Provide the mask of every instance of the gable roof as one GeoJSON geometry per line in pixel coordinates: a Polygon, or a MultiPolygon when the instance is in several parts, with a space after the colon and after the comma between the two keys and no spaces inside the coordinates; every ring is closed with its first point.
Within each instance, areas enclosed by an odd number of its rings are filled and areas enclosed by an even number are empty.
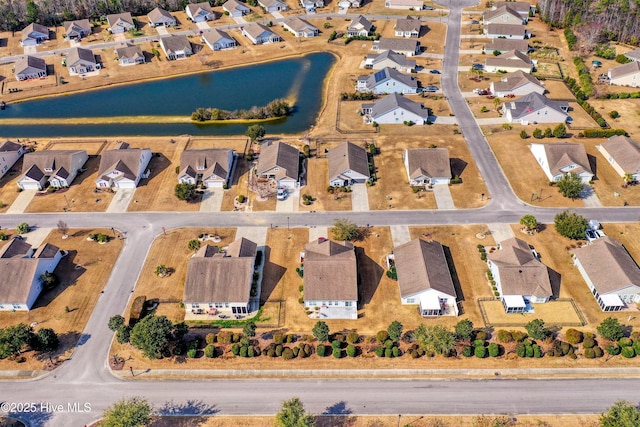
{"type": "Polygon", "coordinates": [[[617,66],[609,70],[609,74],[611,79],[618,78],[633,74],[640,73],[640,61],[631,61],[629,63],[617,66]]]}
{"type": "Polygon", "coordinates": [[[147,14],[148,19],[152,22],[157,22],[163,20],[163,18],[167,18],[171,20],[175,19],[169,12],[159,7],[157,7],[147,14]]]}
{"type": "Polygon", "coordinates": [[[423,107],[421,103],[414,102],[398,94],[394,93],[387,96],[371,104],[362,104],[362,109],[370,108],[372,109],[371,116],[377,117],[398,107],[411,112],[421,117],[427,118],[429,114],[429,109],[423,107]]]}
{"type": "Polygon", "coordinates": [[[527,2],[511,1],[499,1],[494,3],[494,7],[499,8],[504,6],[508,6],[511,9],[522,15],[527,15],[531,9],[531,4],[527,2]]]}
{"type": "Polygon", "coordinates": [[[415,68],[416,64],[416,61],[407,59],[405,55],[396,52],[392,50],[387,50],[378,54],[368,54],[367,58],[373,59],[373,65],[382,61],[388,60],[393,62],[404,68],[415,68]]]}
{"type": "Polygon", "coordinates": [[[515,66],[532,68],[533,63],[529,57],[519,51],[515,50],[511,50],[502,53],[497,56],[491,56],[487,57],[486,61],[486,65],[490,66],[494,66],[515,67],[515,66]]]}
{"type": "Polygon", "coordinates": [[[56,175],[65,178],[69,175],[68,171],[72,169],[71,164],[74,155],[82,153],[86,155],[86,151],[82,150],[46,150],[24,154],[22,174],[38,181],[46,175],[56,175]],[[52,169],[53,172],[44,173],[45,169],[52,169]]]}
{"type": "Polygon", "coordinates": [[[305,244],[304,271],[304,300],[309,301],[354,301],[358,300],[357,277],[357,262],[353,244],[349,242],[338,242],[326,239],[318,239],[305,244]]]}
{"type": "Polygon", "coordinates": [[[30,258],[0,258],[0,303],[26,303],[31,289],[31,285],[36,274],[38,262],[30,258]]]}
{"type": "Polygon", "coordinates": [[[626,173],[637,173],[640,169],[640,145],[629,137],[621,135],[612,137],[600,145],[607,151],[607,152],[620,166],[626,173]]]}
{"type": "Polygon", "coordinates": [[[108,24],[110,28],[114,27],[120,24],[124,24],[124,26],[133,26],[134,22],[131,13],[127,12],[122,12],[124,13],[112,14],[107,15],[108,24]]]}
{"type": "Polygon", "coordinates": [[[35,23],[31,23],[21,31],[22,40],[23,40],[30,37],[28,36],[33,32],[37,32],[48,36],[49,34],[49,30],[47,27],[40,24],[35,23]]]}
{"type": "Polygon", "coordinates": [[[250,10],[250,8],[246,5],[242,3],[237,0],[227,0],[223,5],[223,9],[230,12],[236,10],[250,10]]]}
{"type": "Polygon", "coordinates": [[[77,47],[71,49],[68,54],[66,59],[66,63],[68,67],[76,64],[80,62],[87,62],[93,64],[97,63],[95,56],[91,50],[77,47]]]}
{"type": "Polygon", "coordinates": [[[53,259],[60,250],[57,246],[49,243],[45,243],[45,244],[40,246],[33,255],[33,258],[42,259],[53,259]]]}
{"type": "Polygon", "coordinates": [[[542,95],[535,92],[532,92],[514,101],[506,102],[504,104],[507,109],[511,110],[511,114],[512,118],[517,119],[525,116],[531,113],[542,109],[548,107],[561,113],[567,115],[562,109],[562,107],[568,107],[568,103],[564,101],[553,101],[542,95]]]}
{"type": "Polygon", "coordinates": [[[88,31],[91,32],[92,26],[88,19],[82,19],[80,20],[66,21],[62,24],[66,32],[75,31],[79,32],[84,31],[84,32],[88,31]]]}
{"type": "Polygon", "coordinates": [[[417,40],[413,39],[401,38],[381,38],[375,42],[374,41],[374,46],[377,46],[377,50],[381,51],[384,50],[405,51],[410,51],[415,52],[418,48],[420,44],[417,40]]]}
{"type": "Polygon", "coordinates": [[[625,55],[626,57],[635,61],[640,61],[640,48],[636,48],[635,50],[628,52],[625,55]]]}
{"type": "Polygon", "coordinates": [[[500,249],[488,254],[488,259],[497,266],[499,271],[501,288],[503,295],[532,295],[538,297],[546,297],[552,295],[552,289],[550,281],[548,268],[537,259],[533,254],[528,244],[522,240],[515,238],[511,238],[500,242],[500,249]]]}
{"type": "Polygon", "coordinates": [[[503,5],[493,10],[489,10],[484,12],[483,16],[484,22],[489,21],[504,14],[508,14],[518,19],[518,20],[522,20],[521,15],[514,9],[507,5],[503,5]]]}
{"type": "Polygon", "coordinates": [[[98,174],[99,179],[109,180],[110,179],[104,175],[115,170],[116,170],[122,173],[125,178],[134,181],[137,177],[138,168],[145,151],[150,154],[150,149],[129,148],[127,144],[115,149],[104,151],[101,156],[98,174]]]}
{"type": "Polygon", "coordinates": [[[262,144],[257,167],[257,173],[262,174],[275,167],[279,168],[276,174],[276,179],[281,179],[285,177],[298,180],[300,152],[297,148],[285,143],[278,141],[269,141],[262,144]]]}
{"type": "Polygon", "coordinates": [[[372,90],[380,84],[388,80],[394,80],[410,88],[417,89],[418,84],[416,80],[411,76],[402,73],[392,68],[386,67],[381,70],[369,75],[358,77],[359,82],[365,80],[367,89],[372,90]]]}
{"type": "Polygon", "coordinates": [[[202,3],[197,3],[187,4],[186,8],[192,16],[196,17],[195,16],[201,13],[207,14],[211,14],[214,12],[213,11],[209,3],[210,2],[200,2],[202,3]]]}
{"type": "Polygon", "coordinates": [[[352,170],[362,175],[369,177],[369,169],[368,156],[367,152],[364,148],[350,142],[346,142],[329,150],[327,154],[328,162],[328,176],[330,181],[337,179],[347,170],[352,170]]]}
{"type": "Polygon", "coordinates": [[[516,50],[519,51],[525,51],[525,52],[529,50],[529,44],[527,39],[522,40],[518,39],[494,38],[491,42],[485,45],[485,52],[491,52],[495,50],[504,51],[516,50]]]}
{"type": "Polygon", "coordinates": [[[170,35],[172,36],[160,38],[160,41],[166,53],[169,54],[175,53],[179,51],[188,51],[192,49],[191,44],[187,36],[183,35],[170,35]]]}
{"type": "Polygon", "coordinates": [[[258,0],[258,3],[262,6],[266,8],[268,8],[275,5],[280,5],[285,6],[285,5],[282,1],[276,0],[258,0]]]}
{"type": "Polygon", "coordinates": [[[32,248],[32,246],[25,241],[20,238],[13,238],[6,244],[0,249],[0,258],[8,259],[9,258],[23,258],[29,254],[32,248]]]}
{"type": "Polygon", "coordinates": [[[226,32],[215,28],[205,32],[202,37],[208,44],[213,45],[219,41],[223,39],[227,39],[235,42],[235,39],[226,32]]]}
{"type": "Polygon", "coordinates": [[[417,148],[415,149],[407,149],[406,152],[409,174],[409,178],[413,179],[421,176],[436,177],[444,177],[449,178],[452,176],[448,149],[444,148],[417,148]]]}
{"type": "Polygon", "coordinates": [[[144,58],[144,55],[139,45],[127,45],[126,47],[116,48],[116,54],[119,59],[125,58],[132,59],[144,58]]]}
{"type": "Polygon", "coordinates": [[[314,26],[307,21],[298,17],[294,17],[286,19],[283,23],[287,25],[292,30],[297,32],[302,31],[306,29],[311,29],[314,31],[318,31],[318,28],[314,26]]]}
{"type": "Polygon", "coordinates": [[[554,176],[564,173],[560,170],[570,164],[575,164],[580,167],[571,170],[572,173],[578,174],[584,171],[593,174],[590,165],[586,151],[582,144],[574,143],[550,143],[548,144],[535,144],[543,147],[551,174],[554,176]]]}
{"type": "Polygon", "coordinates": [[[401,298],[406,298],[431,289],[456,297],[456,293],[442,244],[436,241],[426,241],[419,238],[393,248],[396,270],[401,298]]]}
{"type": "Polygon", "coordinates": [[[45,61],[41,58],[33,56],[27,55],[16,60],[14,68],[16,75],[23,73],[29,70],[29,68],[34,68],[42,71],[46,71],[47,67],[45,61]]]}
{"type": "Polygon", "coordinates": [[[245,257],[255,257],[257,249],[257,243],[243,237],[236,240],[228,245],[227,256],[244,258],[245,257]]]}
{"type": "Polygon", "coordinates": [[[543,88],[543,84],[535,77],[528,73],[526,73],[520,70],[507,74],[502,80],[493,83],[494,90],[497,92],[505,92],[512,91],[516,89],[526,85],[530,83],[543,88]]]}
{"type": "Polygon", "coordinates": [[[230,171],[228,170],[229,156],[232,149],[220,148],[209,148],[205,149],[192,149],[183,151],[181,155],[180,164],[180,171],[179,176],[186,175],[190,176],[195,179],[197,174],[202,174],[204,180],[214,175],[226,180],[230,171]]]}
{"type": "Polygon", "coordinates": [[[264,33],[268,33],[270,35],[275,33],[265,26],[259,23],[250,23],[242,27],[242,30],[252,38],[255,40],[261,37],[264,33]]]}
{"type": "Polygon", "coordinates": [[[398,31],[407,32],[412,32],[417,31],[419,34],[421,27],[421,20],[408,16],[405,18],[397,19],[394,29],[398,31]]]}
{"type": "Polygon", "coordinates": [[[525,26],[516,24],[489,23],[485,27],[487,34],[494,35],[502,35],[523,36],[526,34],[526,30],[525,26]]]}
{"type": "Polygon", "coordinates": [[[348,27],[349,30],[359,30],[360,28],[364,29],[369,32],[371,32],[373,28],[373,24],[362,15],[359,15],[359,16],[353,19],[350,23],[348,27]]]}
{"type": "Polygon", "coordinates": [[[21,144],[11,141],[8,140],[0,144],[0,152],[9,152],[18,151],[24,148],[21,144]]]}

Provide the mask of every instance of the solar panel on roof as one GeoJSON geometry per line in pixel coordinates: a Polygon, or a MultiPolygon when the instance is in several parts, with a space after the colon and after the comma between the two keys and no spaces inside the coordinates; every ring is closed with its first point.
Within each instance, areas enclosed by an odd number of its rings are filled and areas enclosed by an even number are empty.
{"type": "Polygon", "coordinates": [[[383,70],[375,73],[374,76],[375,82],[378,82],[386,78],[386,72],[383,70]]]}

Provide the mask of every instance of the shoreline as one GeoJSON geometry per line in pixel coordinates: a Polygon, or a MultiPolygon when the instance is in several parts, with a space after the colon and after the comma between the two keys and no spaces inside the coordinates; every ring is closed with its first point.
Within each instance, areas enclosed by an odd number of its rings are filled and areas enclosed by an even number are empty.
{"type": "Polygon", "coordinates": [[[62,118],[8,118],[4,119],[0,118],[0,125],[11,125],[15,126],[28,125],[88,125],[111,124],[143,124],[166,123],[190,123],[196,125],[213,125],[236,124],[254,124],[280,120],[290,116],[283,116],[260,119],[238,119],[197,121],[193,120],[188,116],[114,116],[112,117],[84,117],[62,118]]]}

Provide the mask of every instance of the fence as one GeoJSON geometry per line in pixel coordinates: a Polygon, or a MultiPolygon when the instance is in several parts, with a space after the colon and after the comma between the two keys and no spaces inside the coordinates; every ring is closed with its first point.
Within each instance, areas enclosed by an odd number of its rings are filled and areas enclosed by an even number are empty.
{"type": "MultiPolygon", "coordinates": [[[[517,322],[491,322],[486,312],[483,302],[496,301],[500,301],[500,298],[492,297],[477,298],[478,305],[481,315],[485,327],[522,327],[524,326],[523,322],[515,323],[517,322]]],[[[554,301],[561,302],[566,302],[570,303],[580,321],[581,322],[562,322],[548,323],[548,326],[569,327],[583,327],[588,323],[572,298],[558,298],[546,304],[553,304],[554,301]]],[[[518,316],[514,312],[513,316],[518,316]]]]}

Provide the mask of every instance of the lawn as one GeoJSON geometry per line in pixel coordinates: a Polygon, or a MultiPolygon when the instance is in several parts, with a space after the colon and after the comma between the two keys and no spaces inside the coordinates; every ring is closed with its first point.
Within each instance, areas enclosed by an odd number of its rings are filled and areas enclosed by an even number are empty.
{"type": "Polygon", "coordinates": [[[588,102],[602,115],[612,128],[624,128],[636,141],[640,140],[640,99],[622,99],[602,100],[590,99],[588,102]],[[609,112],[616,110],[621,117],[614,119],[609,116],[609,112]]]}
{"type": "Polygon", "coordinates": [[[21,175],[23,159],[21,157],[14,165],[0,180],[0,213],[6,212],[19,195],[19,187],[17,186],[17,182],[21,175]]]}
{"type": "MultiPolygon", "coordinates": [[[[322,144],[319,150],[322,151],[321,157],[315,157],[308,159],[307,165],[309,173],[307,173],[307,185],[301,188],[301,194],[305,193],[311,195],[314,199],[312,203],[307,206],[300,204],[299,211],[334,211],[351,210],[352,206],[351,201],[351,193],[338,193],[330,194],[327,190],[329,185],[328,172],[328,161],[324,153],[325,148],[329,149],[328,145],[322,144]]],[[[334,146],[340,144],[331,144],[334,146]]]]}
{"type": "Polygon", "coordinates": [[[488,323],[486,326],[491,326],[496,328],[505,327],[523,327],[529,322],[535,319],[543,319],[548,326],[568,326],[580,328],[581,323],[581,319],[574,305],[568,300],[551,301],[543,304],[533,304],[534,313],[510,314],[505,313],[502,301],[498,300],[492,301],[478,301],[478,304],[483,307],[487,317],[488,323]]]}

